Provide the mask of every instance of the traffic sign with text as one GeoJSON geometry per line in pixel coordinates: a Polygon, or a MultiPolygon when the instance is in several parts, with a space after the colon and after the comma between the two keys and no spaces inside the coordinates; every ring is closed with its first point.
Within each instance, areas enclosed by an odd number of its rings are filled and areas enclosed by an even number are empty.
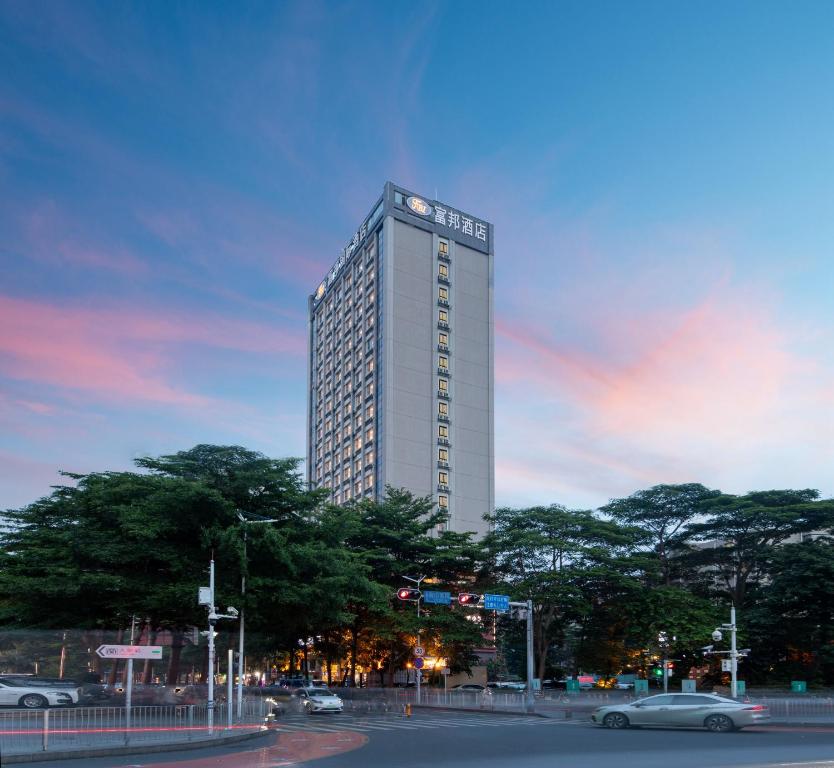
{"type": "Polygon", "coordinates": [[[425,650],[423,647],[419,646],[415,646],[413,652],[415,657],[421,657],[425,655],[425,650]]]}
{"type": "Polygon", "coordinates": [[[510,606],[509,604],[510,600],[508,595],[496,594],[492,594],[486,593],[484,596],[483,608],[488,610],[509,611],[510,606]]]}
{"type": "Polygon", "coordinates": [[[128,659],[132,658],[137,659],[162,659],[162,646],[144,645],[101,645],[96,650],[97,655],[102,658],[128,659]]]}
{"type": "Polygon", "coordinates": [[[437,604],[448,605],[451,601],[451,596],[450,592],[442,591],[436,591],[424,590],[422,593],[424,603],[431,604],[437,604]]]}

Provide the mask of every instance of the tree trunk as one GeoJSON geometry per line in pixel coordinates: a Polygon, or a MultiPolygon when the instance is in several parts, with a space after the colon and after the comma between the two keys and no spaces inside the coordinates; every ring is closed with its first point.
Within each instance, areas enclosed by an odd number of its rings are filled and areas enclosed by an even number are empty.
{"type": "MultiPolygon", "coordinates": [[[[113,665],[108,676],[108,683],[110,686],[114,686],[118,677],[119,659],[113,660],[113,665]]],[[[115,644],[122,644],[124,637],[125,630],[122,627],[117,633],[115,644]]]]}
{"type": "Polygon", "coordinates": [[[356,662],[358,650],[358,633],[355,624],[351,629],[351,649],[350,674],[351,686],[355,686],[356,680],[356,662]]]}
{"type": "MultiPolygon", "coordinates": [[[[144,665],[142,677],[142,683],[146,685],[150,683],[152,679],[153,669],[153,660],[149,659],[146,659],[144,665]]],[[[157,630],[148,628],[147,639],[146,645],[150,646],[154,644],[157,636],[157,630]]]]}
{"type": "Polygon", "coordinates": [[[169,662],[166,674],[166,685],[176,685],[179,677],[181,656],[184,645],[184,636],[182,632],[178,630],[172,630],[172,639],[171,652],[169,658],[169,662]]]}

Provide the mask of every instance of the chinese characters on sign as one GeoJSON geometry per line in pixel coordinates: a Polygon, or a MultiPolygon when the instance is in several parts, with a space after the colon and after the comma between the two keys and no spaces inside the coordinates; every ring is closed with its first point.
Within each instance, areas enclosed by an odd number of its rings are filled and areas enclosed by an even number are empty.
{"type": "Polygon", "coordinates": [[[315,300],[318,301],[322,298],[326,290],[334,281],[344,266],[351,257],[359,245],[372,230],[377,221],[381,216],[384,204],[380,202],[376,209],[363,223],[353,236],[351,240],[342,251],[337,261],[328,273],[324,280],[318,287],[315,296],[315,300]]]}
{"type": "Polygon", "coordinates": [[[485,223],[475,220],[456,210],[438,205],[434,206],[434,219],[435,223],[448,227],[453,230],[472,236],[486,243],[487,235],[487,228],[485,223]]]}

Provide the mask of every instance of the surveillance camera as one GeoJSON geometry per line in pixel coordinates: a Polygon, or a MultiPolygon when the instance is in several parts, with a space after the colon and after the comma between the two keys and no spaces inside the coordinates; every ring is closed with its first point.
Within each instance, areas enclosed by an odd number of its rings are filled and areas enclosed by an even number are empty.
{"type": "Polygon", "coordinates": [[[231,606],[227,607],[227,613],[231,616],[236,617],[240,614],[239,613],[237,609],[231,606]]]}
{"type": "Polygon", "coordinates": [[[723,636],[722,632],[720,630],[716,629],[712,634],[712,639],[716,642],[718,642],[722,640],[723,636]]]}

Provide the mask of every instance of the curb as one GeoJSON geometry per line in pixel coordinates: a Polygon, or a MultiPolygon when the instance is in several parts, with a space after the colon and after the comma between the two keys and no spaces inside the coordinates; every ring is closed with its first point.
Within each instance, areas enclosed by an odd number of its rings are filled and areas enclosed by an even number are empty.
{"type": "Polygon", "coordinates": [[[216,746],[221,746],[246,741],[272,733],[268,730],[260,730],[256,732],[196,741],[114,747],[91,748],[87,749],[39,752],[34,754],[6,755],[2,756],[2,765],[44,762],[51,761],[137,754],[146,754],[193,750],[216,746]]]}
{"type": "Polygon", "coordinates": [[[535,712],[518,711],[504,710],[494,710],[485,708],[463,707],[439,706],[427,705],[421,704],[419,705],[411,703],[413,708],[423,710],[453,712],[465,712],[494,715],[523,716],[547,718],[546,714],[535,712]]]}

